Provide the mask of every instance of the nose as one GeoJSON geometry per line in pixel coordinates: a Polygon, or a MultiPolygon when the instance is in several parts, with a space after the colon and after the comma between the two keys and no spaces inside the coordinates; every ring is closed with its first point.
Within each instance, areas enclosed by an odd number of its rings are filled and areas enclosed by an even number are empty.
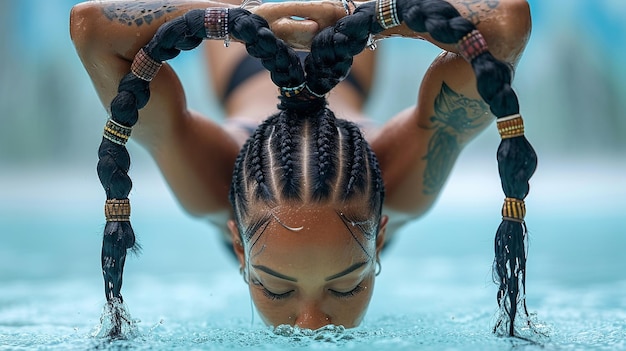
{"type": "Polygon", "coordinates": [[[315,330],[332,323],[331,318],[318,307],[313,305],[308,305],[303,308],[298,316],[295,321],[295,325],[301,328],[306,329],[310,329],[315,330]]]}

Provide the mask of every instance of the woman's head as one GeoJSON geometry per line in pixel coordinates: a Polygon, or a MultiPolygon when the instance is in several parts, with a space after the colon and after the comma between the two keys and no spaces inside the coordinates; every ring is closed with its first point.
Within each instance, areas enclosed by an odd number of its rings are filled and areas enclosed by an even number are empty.
{"type": "MultiPolygon", "coordinates": [[[[335,324],[353,328],[358,325],[364,315],[372,295],[380,250],[384,241],[384,219],[379,232],[379,223],[374,224],[370,217],[362,221],[354,219],[350,213],[338,211],[334,205],[287,203],[265,211],[265,217],[259,219],[255,231],[247,242],[235,239],[234,247],[241,264],[244,279],[248,282],[251,296],[261,317],[266,323],[274,326],[284,324],[297,325],[303,328],[316,329],[327,324],[335,324]]],[[[229,226],[236,237],[238,231],[233,220],[229,226]]],[[[349,211],[360,212],[360,208],[355,209],[345,208],[349,211]]]]}
{"type": "Polygon", "coordinates": [[[234,246],[253,299],[263,319],[271,325],[288,324],[314,329],[330,323],[352,327],[359,324],[371,297],[378,255],[384,241],[384,226],[387,219],[380,218],[384,193],[381,176],[376,158],[356,125],[347,121],[338,119],[323,105],[318,111],[305,111],[283,110],[262,123],[244,146],[235,165],[230,196],[235,218],[229,225],[233,235],[234,246]]]}

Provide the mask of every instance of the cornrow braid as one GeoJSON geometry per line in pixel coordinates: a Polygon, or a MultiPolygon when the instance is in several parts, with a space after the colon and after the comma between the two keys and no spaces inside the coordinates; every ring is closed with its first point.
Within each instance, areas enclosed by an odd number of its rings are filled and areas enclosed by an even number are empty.
{"type": "MultiPolygon", "coordinates": [[[[246,213],[245,208],[250,201],[274,202],[280,198],[288,200],[305,200],[305,194],[309,194],[310,200],[319,202],[332,198],[340,162],[351,164],[344,168],[352,172],[350,188],[344,190],[343,200],[349,199],[360,190],[364,190],[368,174],[380,175],[380,171],[370,173],[364,172],[369,156],[362,153],[372,151],[361,146],[364,141],[357,126],[347,122],[342,122],[343,134],[354,136],[354,152],[345,154],[345,159],[339,160],[337,154],[338,133],[335,116],[326,106],[325,94],[348,74],[352,61],[352,57],[361,50],[365,43],[342,45],[353,38],[346,38],[336,49],[328,50],[328,43],[320,42],[324,37],[318,34],[313,43],[310,54],[304,59],[304,70],[296,52],[279,39],[275,38],[264,19],[257,16],[237,14],[242,18],[229,27],[231,36],[244,42],[250,55],[261,59],[263,66],[269,70],[272,81],[280,88],[280,112],[264,121],[249,139],[249,144],[242,149],[235,166],[230,198],[240,222],[246,213]],[[238,182],[245,178],[248,174],[250,188],[243,188],[238,182]],[[274,186],[267,186],[270,174],[278,189],[280,193],[274,193],[274,186]],[[253,193],[245,195],[237,194],[248,189],[253,193]],[[273,169],[269,169],[270,159],[276,162],[273,169]],[[305,183],[311,187],[307,190],[301,188],[305,183]],[[308,166],[302,165],[301,160],[308,160],[308,166]],[[357,154],[355,165],[352,159],[357,154]]],[[[372,187],[383,193],[382,186],[372,187]]],[[[231,13],[229,22],[237,18],[231,13]]],[[[326,39],[333,41],[332,35],[326,39]]]]}
{"type": "MultiPolygon", "coordinates": [[[[235,217],[240,218],[245,217],[247,214],[248,202],[246,197],[247,189],[241,185],[246,183],[246,180],[243,171],[241,171],[244,160],[247,154],[241,151],[236,158],[233,171],[229,193],[229,200],[235,212],[235,217]]],[[[242,150],[248,150],[251,139],[247,139],[242,148],[242,150]]]]}
{"type": "Polygon", "coordinates": [[[312,163],[312,171],[311,173],[313,186],[312,191],[312,197],[315,199],[324,199],[329,197],[333,190],[333,180],[335,179],[337,171],[337,160],[334,152],[337,147],[337,131],[335,123],[335,116],[327,109],[323,109],[312,122],[314,131],[312,136],[316,146],[316,148],[313,154],[315,159],[312,163]]]}
{"type": "MultiPolygon", "coordinates": [[[[499,121],[506,122],[510,117],[519,115],[519,105],[517,97],[511,86],[512,72],[507,64],[498,60],[490,53],[482,36],[471,22],[463,17],[453,6],[442,0],[380,0],[360,5],[353,15],[342,18],[334,27],[320,32],[313,42],[311,57],[306,60],[307,84],[318,92],[323,92],[331,87],[347,73],[345,66],[349,56],[359,52],[357,45],[366,44],[368,36],[404,22],[411,29],[417,32],[427,32],[437,41],[449,44],[457,44],[462,55],[471,65],[476,76],[478,92],[499,121]],[[324,55],[317,54],[327,47],[334,50],[324,55]],[[323,67],[317,71],[316,66],[323,67]]],[[[519,305],[530,327],[525,301],[526,257],[526,242],[527,230],[522,216],[509,216],[507,211],[503,210],[503,220],[496,233],[495,242],[494,277],[499,286],[497,301],[502,312],[493,330],[515,336],[515,320],[519,305]]],[[[537,159],[535,151],[522,133],[517,133],[512,136],[503,137],[497,152],[497,157],[502,187],[506,197],[523,203],[529,189],[528,181],[536,169],[537,159]]]]}
{"type": "Polygon", "coordinates": [[[343,123],[345,128],[348,133],[347,147],[350,161],[347,165],[348,171],[344,187],[344,195],[346,198],[355,192],[363,191],[366,184],[366,180],[363,176],[366,171],[367,156],[364,152],[366,151],[364,144],[366,144],[358,126],[352,123],[343,123]]]}
{"type": "Polygon", "coordinates": [[[281,177],[278,177],[282,191],[281,195],[286,199],[295,200],[300,200],[300,192],[301,182],[299,178],[294,175],[300,172],[299,167],[299,163],[294,160],[293,154],[299,147],[296,136],[303,120],[292,113],[288,112],[280,113],[277,123],[277,133],[276,138],[272,139],[274,143],[271,148],[281,151],[278,157],[279,166],[282,171],[281,177]]]}
{"type": "Polygon", "coordinates": [[[267,172],[266,160],[267,154],[265,151],[265,144],[269,135],[272,131],[270,127],[274,121],[275,118],[267,118],[260,126],[250,139],[249,151],[248,156],[250,168],[249,176],[255,182],[256,186],[254,192],[256,197],[264,201],[269,201],[274,200],[274,195],[267,183],[266,176],[267,172]]]}

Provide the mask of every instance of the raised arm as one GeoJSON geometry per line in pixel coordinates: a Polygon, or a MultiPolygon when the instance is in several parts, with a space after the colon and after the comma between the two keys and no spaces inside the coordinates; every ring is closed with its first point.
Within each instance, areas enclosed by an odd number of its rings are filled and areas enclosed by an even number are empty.
{"type": "MultiPolygon", "coordinates": [[[[388,193],[386,201],[389,208],[416,217],[428,210],[439,194],[461,150],[494,120],[488,106],[479,96],[476,86],[476,78],[470,65],[458,54],[455,45],[446,45],[436,42],[428,34],[412,32],[403,24],[384,33],[426,39],[446,50],[431,65],[421,83],[416,105],[408,108],[387,123],[372,143],[379,157],[388,193]]],[[[472,20],[484,36],[491,52],[498,58],[514,66],[524,49],[530,34],[531,24],[528,4],[523,0],[449,0],[451,4],[465,17],[472,20]]]]}
{"type": "MultiPolygon", "coordinates": [[[[133,130],[132,138],[145,147],[153,156],[177,198],[186,210],[195,215],[202,215],[225,211],[229,208],[227,196],[233,164],[239,147],[219,125],[188,110],[182,85],[174,72],[168,65],[164,63],[155,79],[150,83],[151,97],[149,103],[139,111],[139,120],[133,130]]],[[[232,5],[206,1],[90,1],[75,6],[71,13],[70,29],[73,42],[103,104],[108,111],[110,102],[117,93],[117,88],[121,78],[130,71],[130,65],[134,56],[152,37],[161,24],[196,8],[218,7],[228,7],[232,5]]]]}
{"type": "MultiPolygon", "coordinates": [[[[173,70],[165,63],[154,80],[150,83],[151,97],[149,103],[139,111],[139,120],[133,129],[132,138],[145,147],[155,159],[175,195],[186,210],[194,215],[204,215],[229,210],[229,205],[227,197],[234,161],[240,146],[221,126],[187,109],[182,85],[173,70]]],[[[120,79],[129,72],[131,63],[135,55],[153,36],[160,25],[193,9],[203,9],[209,7],[229,7],[240,6],[231,3],[197,0],[164,0],[160,1],[90,1],[79,4],[72,9],[70,21],[70,33],[77,51],[91,79],[104,107],[108,110],[111,100],[115,97],[120,79]]],[[[286,4],[266,3],[252,10],[266,19],[279,36],[293,47],[306,48],[319,29],[332,24],[346,13],[338,2],[325,2],[313,4],[296,3],[286,4]],[[290,19],[291,14],[307,17],[310,21],[295,21],[290,19]]]]}

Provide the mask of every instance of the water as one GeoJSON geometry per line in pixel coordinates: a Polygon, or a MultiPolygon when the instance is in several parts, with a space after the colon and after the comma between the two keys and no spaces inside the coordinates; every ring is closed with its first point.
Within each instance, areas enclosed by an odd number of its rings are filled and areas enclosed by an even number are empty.
{"type": "Polygon", "coordinates": [[[623,211],[626,193],[623,165],[608,171],[604,164],[545,165],[535,177],[528,201],[528,223],[531,237],[528,264],[527,303],[540,330],[550,335],[532,342],[494,336],[491,331],[496,314],[496,287],[491,281],[492,242],[501,200],[496,174],[480,171],[473,159],[460,164],[436,207],[426,217],[403,230],[382,258],[382,270],[368,314],[360,327],[350,330],[334,327],[315,332],[282,328],[266,328],[254,313],[236,265],[209,225],[184,215],[170,197],[160,178],[134,173],[133,223],[144,252],[127,260],[122,291],[134,325],[130,339],[112,341],[97,336],[104,299],[99,263],[104,198],[94,175],[65,178],[65,174],[48,174],[45,180],[35,173],[18,177],[10,175],[0,180],[0,193],[6,200],[0,209],[0,350],[166,349],[171,350],[353,350],[615,350],[626,349],[626,259],[622,251],[626,243],[623,211]],[[59,195],[67,188],[81,189],[70,198],[59,195]]]}

